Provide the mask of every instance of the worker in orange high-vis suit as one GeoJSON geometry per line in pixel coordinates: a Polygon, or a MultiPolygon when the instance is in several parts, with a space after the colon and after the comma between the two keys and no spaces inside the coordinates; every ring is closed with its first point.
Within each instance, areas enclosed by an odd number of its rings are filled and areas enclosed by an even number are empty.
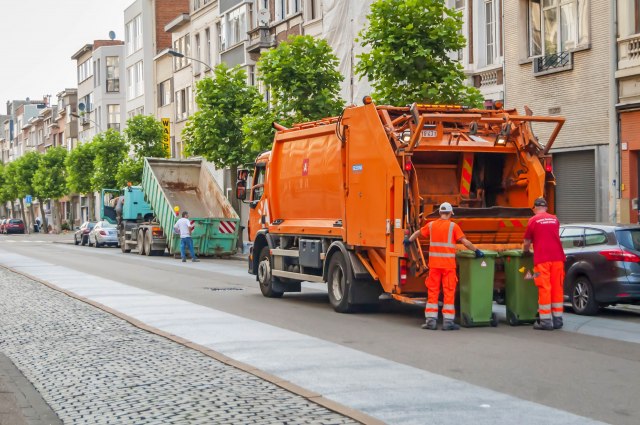
{"type": "Polygon", "coordinates": [[[456,273],[456,243],[460,243],[469,249],[475,251],[476,258],[483,257],[484,253],[478,249],[467,239],[459,226],[450,220],[454,210],[449,202],[444,202],[439,206],[440,219],[430,222],[412,235],[404,240],[405,250],[409,250],[411,243],[421,236],[429,239],[429,272],[426,282],[428,297],[425,312],[426,322],[422,325],[422,329],[437,330],[438,304],[441,285],[443,290],[444,299],[442,311],[443,317],[443,323],[442,330],[458,330],[459,326],[454,323],[455,313],[455,293],[458,279],[456,273]]]}
{"type": "Polygon", "coordinates": [[[544,198],[537,198],[534,202],[534,209],[535,215],[529,220],[524,237],[523,252],[528,255],[532,242],[534,247],[534,281],[538,289],[538,304],[539,319],[534,325],[534,329],[541,330],[550,330],[563,328],[563,306],[564,298],[563,289],[565,256],[559,235],[559,221],[555,215],[547,213],[548,204],[544,198]]]}

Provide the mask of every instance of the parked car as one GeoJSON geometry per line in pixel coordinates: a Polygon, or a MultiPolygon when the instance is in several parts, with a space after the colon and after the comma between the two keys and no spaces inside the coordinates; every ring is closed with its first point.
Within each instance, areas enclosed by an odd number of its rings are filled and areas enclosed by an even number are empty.
{"type": "Polygon", "coordinates": [[[10,219],[5,221],[3,225],[3,233],[7,234],[14,233],[25,234],[25,227],[24,222],[20,219],[10,219]]]}
{"type": "Polygon", "coordinates": [[[83,244],[83,246],[89,244],[89,234],[96,224],[96,221],[86,221],[75,231],[74,236],[74,241],[75,245],[83,244]]]}
{"type": "Polygon", "coordinates": [[[119,244],[116,226],[115,224],[112,224],[107,221],[99,221],[93,228],[89,234],[89,245],[98,248],[105,245],[118,246],[119,244]]]}
{"type": "Polygon", "coordinates": [[[575,313],[585,315],[595,315],[600,308],[620,303],[627,304],[640,303],[640,225],[575,224],[561,226],[560,237],[567,259],[565,266],[566,274],[564,283],[565,297],[571,304],[575,313]]]}
{"type": "Polygon", "coordinates": [[[0,222],[0,233],[4,233],[4,226],[5,222],[9,219],[1,219],[0,222]]]}

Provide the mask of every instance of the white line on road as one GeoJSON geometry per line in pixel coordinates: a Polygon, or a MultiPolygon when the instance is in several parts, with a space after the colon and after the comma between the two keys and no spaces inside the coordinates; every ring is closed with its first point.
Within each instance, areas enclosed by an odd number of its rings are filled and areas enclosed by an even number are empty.
{"type": "Polygon", "coordinates": [[[344,405],[357,409],[391,424],[457,424],[461,423],[492,424],[511,421],[518,415],[518,424],[583,424],[596,422],[576,415],[405,365],[312,337],[181,300],[158,294],[78,271],[5,251],[0,257],[0,264],[31,275],[111,308],[154,327],[210,348],[322,395],[344,405]]]}

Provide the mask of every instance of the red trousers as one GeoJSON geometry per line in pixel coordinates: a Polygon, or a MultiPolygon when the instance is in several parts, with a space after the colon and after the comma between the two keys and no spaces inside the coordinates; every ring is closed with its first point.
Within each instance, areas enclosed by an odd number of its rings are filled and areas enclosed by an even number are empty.
{"type": "Polygon", "coordinates": [[[539,300],[539,306],[538,308],[540,319],[551,319],[552,316],[557,317],[562,317],[564,300],[563,287],[564,278],[565,274],[563,261],[556,261],[552,262],[546,262],[535,265],[534,270],[534,279],[535,283],[538,288],[539,300]]]}
{"type": "Polygon", "coordinates": [[[425,311],[425,318],[438,318],[438,304],[441,285],[444,293],[444,300],[442,312],[444,319],[451,320],[455,319],[455,293],[458,280],[456,273],[456,269],[430,268],[428,277],[425,282],[428,296],[425,311]]]}

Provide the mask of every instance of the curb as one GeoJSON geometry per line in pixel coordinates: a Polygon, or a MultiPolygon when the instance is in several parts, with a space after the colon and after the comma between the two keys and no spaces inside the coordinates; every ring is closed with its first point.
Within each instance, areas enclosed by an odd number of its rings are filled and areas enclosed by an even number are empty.
{"type": "MultiPolygon", "coordinates": [[[[233,359],[221,353],[173,334],[161,330],[104,305],[64,289],[26,273],[18,271],[4,265],[0,265],[4,269],[32,280],[64,294],[72,298],[90,305],[123,320],[140,329],[167,339],[194,350],[230,366],[260,378],[323,407],[365,425],[384,425],[384,422],[359,411],[330,400],[319,394],[301,387],[293,383],[239,361],[233,359]]],[[[239,259],[246,260],[244,257],[239,259]]]]}

